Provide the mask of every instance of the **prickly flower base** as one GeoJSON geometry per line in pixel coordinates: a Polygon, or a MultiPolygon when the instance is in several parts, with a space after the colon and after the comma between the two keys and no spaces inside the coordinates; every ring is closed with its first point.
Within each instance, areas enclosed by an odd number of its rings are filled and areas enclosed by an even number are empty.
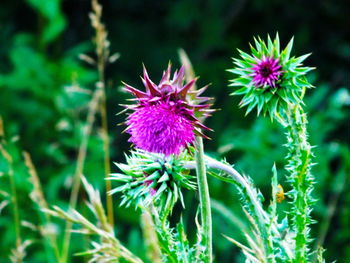
{"type": "Polygon", "coordinates": [[[257,107],[257,113],[269,114],[272,119],[277,118],[275,114],[279,114],[291,104],[298,104],[302,103],[302,99],[306,88],[310,88],[313,86],[306,79],[306,73],[314,68],[304,67],[301,63],[311,54],[307,54],[300,57],[292,57],[290,56],[293,45],[293,38],[284,50],[280,50],[280,44],[278,34],[273,41],[268,37],[267,43],[260,38],[254,39],[255,47],[251,44],[251,55],[239,50],[241,58],[233,60],[235,68],[227,70],[237,76],[231,82],[230,87],[238,88],[231,94],[236,95],[243,95],[243,99],[240,103],[240,107],[247,106],[247,114],[257,107]]]}
{"type": "Polygon", "coordinates": [[[161,154],[149,153],[141,150],[131,151],[131,156],[127,156],[126,164],[116,163],[116,166],[120,169],[122,173],[117,173],[111,174],[109,180],[113,180],[122,183],[122,185],[113,189],[110,194],[122,192],[122,200],[121,205],[129,206],[132,204],[138,207],[148,207],[152,204],[158,207],[160,212],[168,214],[179,198],[184,207],[182,192],[182,187],[191,190],[196,190],[195,182],[192,181],[193,177],[189,174],[187,169],[183,168],[183,163],[190,158],[186,150],[178,156],[165,157],[161,154]]]}
{"type": "Polygon", "coordinates": [[[181,220],[174,228],[170,226],[169,217],[178,198],[184,208],[184,202],[182,192],[183,189],[196,190],[196,185],[195,181],[184,164],[194,158],[185,150],[177,156],[174,155],[166,157],[162,154],[151,153],[140,150],[131,151],[131,155],[127,157],[127,164],[116,164],[123,173],[116,173],[111,175],[110,180],[114,180],[121,183],[122,185],[112,190],[110,194],[122,192],[122,200],[121,205],[134,205],[141,208],[145,213],[149,213],[153,222],[152,224],[156,233],[159,247],[161,254],[162,262],[203,262],[203,249],[200,237],[193,246],[188,241],[184,229],[184,225],[181,220]]]}

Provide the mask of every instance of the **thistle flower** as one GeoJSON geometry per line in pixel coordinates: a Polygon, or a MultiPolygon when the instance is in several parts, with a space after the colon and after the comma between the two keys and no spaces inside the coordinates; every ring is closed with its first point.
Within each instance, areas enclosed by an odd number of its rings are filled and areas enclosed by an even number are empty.
{"type": "Polygon", "coordinates": [[[167,156],[173,154],[178,155],[182,149],[195,141],[195,135],[199,135],[207,138],[201,131],[201,129],[209,129],[200,122],[199,117],[201,116],[208,117],[213,110],[209,110],[210,104],[200,104],[208,101],[211,98],[198,96],[203,93],[207,86],[199,90],[191,90],[197,80],[195,79],[184,85],[184,67],[181,67],[179,71],[175,71],[173,78],[170,80],[171,66],[170,64],[164,73],[158,86],[151,81],[145,68],[144,69],[142,81],[146,89],[146,93],[138,90],[124,83],[126,91],[132,93],[135,97],[136,104],[132,105],[126,105],[126,108],[135,111],[127,117],[126,125],[128,125],[126,132],[131,135],[129,141],[133,143],[138,148],[147,151],[157,153],[161,153],[167,156]]]}
{"type": "Polygon", "coordinates": [[[117,167],[123,172],[111,174],[109,180],[113,180],[124,183],[122,185],[112,190],[110,194],[122,192],[122,200],[121,205],[129,206],[133,203],[137,206],[147,207],[152,203],[159,207],[161,211],[170,211],[173,206],[179,197],[184,207],[184,204],[181,189],[184,188],[191,190],[196,188],[195,183],[191,181],[192,177],[187,169],[183,168],[183,162],[187,161],[190,157],[187,151],[183,151],[179,156],[171,156],[165,157],[163,154],[151,153],[141,150],[131,151],[131,156],[126,156],[126,164],[116,163],[117,167]]]}
{"type": "Polygon", "coordinates": [[[290,57],[293,44],[293,37],[284,50],[280,50],[279,36],[277,35],[273,42],[269,36],[266,44],[261,38],[254,39],[255,47],[251,45],[251,55],[239,50],[241,59],[234,58],[233,60],[236,67],[227,71],[239,75],[231,81],[230,86],[241,88],[232,93],[232,95],[245,95],[240,103],[241,108],[248,105],[247,114],[257,107],[258,116],[262,111],[264,114],[269,113],[271,117],[276,117],[276,114],[288,109],[288,104],[298,104],[302,103],[302,99],[306,88],[311,88],[312,86],[307,80],[306,73],[313,69],[309,67],[303,67],[302,62],[311,54],[307,54],[300,57],[290,57]]]}
{"type": "Polygon", "coordinates": [[[265,56],[264,55],[262,59],[257,59],[256,62],[255,66],[252,68],[254,72],[250,75],[253,77],[253,82],[255,87],[261,87],[261,86],[265,87],[267,86],[274,87],[276,86],[276,82],[279,78],[282,72],[280,71],[281,67],[278,63],[278,59],[271,58],[265,56]]]}

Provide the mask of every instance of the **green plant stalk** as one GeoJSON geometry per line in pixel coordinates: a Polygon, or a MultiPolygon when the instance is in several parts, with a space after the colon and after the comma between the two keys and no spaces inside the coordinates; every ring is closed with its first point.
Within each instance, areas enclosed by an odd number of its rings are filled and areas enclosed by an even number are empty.
{"type": "Polygon", "coordinates": [[[212,252],[212,220],[210,199],[209,190],[206,173],[206,168],[205,163],[204,152],[203,141],[201,137],[197,136],[196,141],[196,150],[195,154],[196,168],[197,179],[199,195],[201,216],[201,220],[203,232],[203,242],[206,248],[205,262],[211,263],[213,259],[212,252]]]}
{"type": "MultiPolygon", "coordinates": [[[[13,164],[13,160],[11,156],[3,146],[3,143],[0,139],[0,152],[7,161],[9,166],[8,173],[10,183],[11,193],[12,193],[11,198],[12,203],[13,207],[13,212],[14,222],[16,237],[16,246],[17,248],[21,245],[22,241],[21,237],[20,222],[19,212],[17,194],[16,186],[14,176],[13,164]]],[[[1,136],[3,136],[3,131],[1,131],[1,136]]],[[[2,126],[2,122],[1,120],[1,124],[2,126]]]]}
{"type": "MultiPolygon", "coordinates": [[[[95,115],[98,109],[99,101],[101,97],[101,89],[96,89],[93,95],[92,99],[89,104],[89,108],[86,122],[86,126],[84,128],[83,137],[79,147],[77,161],[75,172],[73,179],[73,183],[72,190],[69,203],[69,208],[75,209],[77,202],[78,195],[80,187],[81,178],[83,173],[85,161],[86,160],[87,148],[88,143],[91,133],[94,121],[95,121],[95,115]]],[[[67,221],[65,231],[65,235],[64,237],[60,263],[64,263],[68,261],[67,260],[70,244],[71,231],[72,227],[72,222],[67,221]]]]}
{"type": "Polygon", "coordinates": [[[141,225],[146,247],[146,254],[148,258],[151,262],[158,263],[162,263],[160,247],[159,248],[159,243],[153,219],[148,209],[146,209],[142,211],[141,218],[141,225]]]}
{"type": "Polygon", "coordinates": [[[17,193],[15,182],[13,169],[12,166],[12,159],[11,162],[9,164],[10,166],[8,174],[9,176],[11,187],[12,196],[13,212],[14,220],[15,224],[16,240],[16,246],[18,247],[20,246],[22,242],[21,237],[20,225],[19,212],[18,204],[17,193]]]}
{"type": "MultiPolygon", "coordinates": [[[[272,234],[277,237],[281,238],[281,247],[285,252],[290,260],[293,256],[293,252],[286,240],[283,240],[279,231],[276,224],[273,224],[267,227],[267,222],[271,222],[268,215],[262,206],[261,202],[258,200],[257,196],[254,192],[253,186],[249,184],[245,177],[244,177],[230,165],[216,160],[205,155],[205,163],[207,168],[220,170],[225,173],[232,178],[222,177],[218,178],[216,175],[215,177],[226,182],[231,183],[243,189],[246,194],[247,195],[257,217],[257,220],[260,224],[260,228],[271,228],[272,234]]],[[[188,169],[193,169],[197,166],[194,162],[190,161],[185,163],[184,167],[188,169]]],[[[269,242],[268,248],[264,247],[266,251],[271,251],[272,246],[269,242]]],[[[273,260],[272,258],[268,260],[273,260]]]]}
{"type": "Polygon", "coordinates": [[[293,206],[291,214],[293,215],[293,227],[296,233],[295,240],[295,255],[294,262],[301,263],[308,262],[308,254],[309,250],[308,246],[310,242],[309,233],[309,226],[312,222],[310,214],[312,209],[310,207],[314,201],[311,195],[313,188],[314,179],[310,172],[312,164],[311,160],[313,156],[312,152],[312,148],[307,139],[308,136],[306,128],[307,122],[307,117],[300,105],[291,105],[288,112],[286,112],[287,120],[287,139],[288,141],[287,146],[289,150],[288,161],[286,168],[289,172],[288,180],[293,189],[290,193],[293,199],[292,202],[293,206]]]}
{"type": "MultiPolygon", "coordinates": [[[[100,111],[102,123],[102,136],[104,153],[104,157],[105,179],[109,176],[111,172],[110,161],[109,138],[108,132],[107,111],[107,105],[106,100],[107,102],[105,87],[104,70],[105,72],[104,62],[99,59],[98,66],[99,78],[101,85],[102,94],[100,107],[100,111]]],[[[113,201],[112,196],[108,194],[111,190],[111,180],[105,180],[107,207],[108,222],[113,228],[114,222],[113,201]]]]}
{"type": "MultiPolygon", "coordinates": [[[[273,251],[274,251],[273,245],[271,242],[267,242],[269,238],[272,234],[269,230],[267,224],[269,221],[269,217],[263,208],[255,190],[253,188],[242,175],[241,175],[234,169],[230,166],[217,161],[210,158],[206,158],[206,162],[207,166],[211,168],[218,169],[230,175],[234,180],[235,185],[241,192],[245,192],[248,198],[248,202],[252,205],[251,210],[251,216],[256,220],[260,234],[263,240],[264,249],[264,253],[266,257],[266,262],[271,263],[275,263],[274,255],[273,251]]],[[[278,233],[278,231],[275,227],[275,233],[278,233]]]]}
{"type": "Polygon", "coordinates": [[[177,261],[177,256],[172,249],[173,245],[173,237],[171,232],[167,224],[166,223],[166,218],[161,218],[161,217],[158,213],[158,212],[153,205],[151,205],[150,210],[154,224],[158,239],[158,244],[162,254],[164,258],[166,258],[169,262],[176,263],[177,261]]]}
{"type": "MultiPolygon", "coordinates": [[[[97,68],[99,81],[96,86],[101,90],[101,101],[99,106],[99,110],[101,115],[101,120],[102,124],[101,131],[101,136],[103,143],[104,154],[104,158],[105,178],[107,178],[111,172],[110,163],[109,137],[108,132],[107,107],[106,87],[105,82],[105,68],[109,58],[109,42],[107,38],[107,32],[105,26],[101,21],[102,15],[102,6],[98,2],[98,0],[91,0],[92,8],[92,13],[90,13],[90,18],[92,26],[95,30],[95,46],[97,58],[97,68]]],[[[105,183],[106,190],[107,212],[109,224],[113,227],[114,223],[113,201],[112,196],[107,193],[111,191],[111,184],[110,180],[106,180],[106,185],[105,183]]]]}
{"type": "MultiPolygon", "coordinates": [[[[23,152],[24,161],[30,175],[30,181],[33,186],[33,190],[36,194],[37,198],[31,198],[38,206],[40,208],[39,212],[39,216],[43,226],[44,225],[51,224],[51,219],[49,214],[42,213],[41,209],[48,209],[48,205],[43,192],[41,183],[29,153],[27,152],[23,152]]],[[[47,256],[50,262],[60,262],[60,255],[57,243],[57,235],[53,233],[48,233],[44,234],[42,233],[45,241],[44,243],[47,256]],[[54,253],[52,255],[52,249],[54,253]]]]}

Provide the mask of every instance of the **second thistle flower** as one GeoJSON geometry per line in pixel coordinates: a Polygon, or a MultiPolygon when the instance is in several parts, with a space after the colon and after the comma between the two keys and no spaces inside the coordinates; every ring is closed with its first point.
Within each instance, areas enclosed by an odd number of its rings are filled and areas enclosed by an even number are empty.
{"type": "Polygon", "coordinates": [[[160,153],[168,156],[172,154],[179,155],[182,149],[193,143],[196,135],[207,137],[201,133],[201,129],[209,129],[200,122],[199,116],[209,116],[212,111],[209,108],[211,104],[200,104],[206,102],[210,99],[206,97],[199,97],[206,87],[199,90],[192,89],[196,81],[196,78],[184,85],[184,67],[181,67],[179,71],[175,71],[173,78],[170,78],[171,68],[170,63],[167,70],[163,72],[162,78],[159,84],[157,85],[151,81],[145,68],[144,69],[142,81],[146,89],[144,92],[125,84],[125,90],[135,96],[136,104],[125,106],[133,111],[127,118],[126,123],[128,126],[126,130],[131,136],[129,140],[138,148],[149,152],[160,153]]]}
{"type": "Polygon", "coordinates": [[[254,40],[256,46],[251,46],[251,55],[239,50],[241,58],[233,60],[235,68],[227,70],[237,75],[231,82],[231,86],[239,88],[232,95],[244,95],[240,105],[241,107],[248,106],[247,113],[256,108],[258,113],[268,113],[272,117],[284,110],[287,110],[289,104],[300,104],[304,95],[305,89],[312,87],[306,77],[306,73],[313,69],[309,67],[303,67],[302,62],[311,54],[307,54],[300,57],[291,57],[291,53],[293,44],[293,38],[284,50],[280,50],[280,44],[278,34],[273,41],[268,37],[267,43],[259,38],[254,40]]]}

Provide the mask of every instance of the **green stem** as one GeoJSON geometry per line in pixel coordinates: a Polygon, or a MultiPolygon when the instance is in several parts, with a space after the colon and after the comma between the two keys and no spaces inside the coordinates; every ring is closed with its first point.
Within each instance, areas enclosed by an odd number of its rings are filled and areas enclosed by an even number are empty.
{"type": "MultiPolygon", "coordinates": [[[[246,194],[249,201],[253,207],[254,213],[257,217],[256,219],[258,223],[261,232],[265,232],[265,228],[267,224],[270,220],[268,215],[262,206],[262,205],[258,198],[257,193],[253,186],[247,180],[244,176],[243,176],[230,165],[216,160],[205,155],[205,163],[207,168],[220,170],[230,176],[231,178],[220,176],[213,176],[226,182],[232,183],[242,190],[246,194]]],[[[288,259],[292,259],[293,255],[291,248],[287,241],[281,238],[281,234],[275,224],[272,224],[271,227],[272,234],[281,240],[281,248],[284,250],[288,257],[288,259]]],[[[188,162],[183,166],[189,169],[194,169],[196,165],[194,162],[188,162]]],[[[271,247],[266,250],[271,251],[271,247]]],[[[267,260],[273,260],[272,258],[267,260]]]]}
{"type": "Polygon", "coordinates": [[[307,120],[306,115],[301,106],[295,105],[297,106],[292,106],[288,112],[286,112],[288,124],[288,131],[287,135],[289,152],[288,158],[289,160],[286,169],[290,172],[288,179],[293,189],[291,193],[293,200],[293,209],[292,213],[293,217],[293,227],[296,233],[295,240],[295,262],[300,263],[308,262],[308,246],[310,242],[309,233],[309,226],[311,222],[311,215],[310,217],[311,208],[310,207],[313,201],[311,194],[313,187],[313,178],[310,172],[312,164],[311,160],[312,156],[311,147],[307,139],[307,132],[306,128],[307,120]]]}
{"type": "Polygon", "coordinates": [[[206,169],[204,157],[203,141],[201,137],[198,136],[196,139],[196,154],[195,152],[197,180],[199,195],[201,214],[201,220],[203,232],[203,242],[206,248],[206,254],[204,258],[204,262],[211,263],[213,258],[212,257],[212,223],[211,208],[209,192],[208,184],[206,174],[206,169]]]}
{"type": "MultiPolygon", "coordinates": [[[[103,143],[104,154],[104,158],[105,178],[109,176],[111,172],[110,161],[110,144],[108,131],[107,108],[107,103],[105,83],[104,73],[105,71],[104,62],[101,57],[98,65],[99,79],[101,85],[102,95],[101,100],[100,111],[102,123],[102,127],[101,131],[103,143]]],[[[108,194],[111,190],[111,180],[105,180],[106,197],[107,207],[108,222],[113,228],[114,222],[113,201],[112,196],[108,194]]]]}
{"type": "Polygon", "coordinates": [[[16,236],[16,243],[17,249],[21,244],[22,242],[21,237],[20,224],[19,211],[18,204],[16,187],[15,182],[13,169],[12,164],[12,160],[11,163],[9,163],[10,166],[8,174],[9,176],[11,187],[12,197],[13,209],[14,221],[16,236]]]}
{"type": "MultiPolygon", "coordinates": [[[[12,192],[11,198],[13,209],[14,224],[16,237],[16,249],[18,249],[22,243],[21,235],[20,222],[19,210],[18,203],[17,195],[16,184],[14,176],[13,164],[13,160],[11,156],[7,151],[3,145],[6,142],[1,140],[1,137],[0,140],[0,155],[1,153],[6,160],[7,160],[9,168],[8,169],[8,173],[10,184],[11,194],[12,192]]],[[[19,262],[22,262],[22,257],[18,257],[19,262]]],[[[0,132],[0,136],[3,136],[3,131],[1,130],[0,132]]],[[[0,129],[1,129],[3,128],[1,126],[0,129]]],[[[1,125],[2,123],[0,119],[1,125]]]]}
{"type": "MultiPolygon", "coordinates": [[[[89,104],[89,108],[86,123],[84,128],[82,140],[79,146],[77,161],[75,172],[73,179],[72,191],[70,197],[69,206],[71,209],[75,209],[77,204],[79,191],[80,187],[81,178],[83,174],[84,167],[87,153],[87,149],[88,143],[92,130],[93,125],[95,120],[95,115],[98,109],[99,101],[101,97],[101,90],[97,89],[94,93],[92,99],[89,104]]],[[[65,229],[65,233],[62,248],[60,263],[64,263],[67,262],[68,254],[70,246],[71,230],[73,225],[71,221],[67,221],[65,229]]]]}
{"type": "Polygon", "coordinates": [[[174,247],[172,234],[171,231],[167,225],[165,224],[164,219],[160,219],[160,216],[158,212],[152,204],[150,208],[150,213],[152,214],[152,218],[154,222],[155,229],[157,234],[159,245],[159,247],[163,256],[168,260],[168,262],[174,263],[178,262],[177,260],[176,251],[174,251],[173,247],[174,247]]]}

